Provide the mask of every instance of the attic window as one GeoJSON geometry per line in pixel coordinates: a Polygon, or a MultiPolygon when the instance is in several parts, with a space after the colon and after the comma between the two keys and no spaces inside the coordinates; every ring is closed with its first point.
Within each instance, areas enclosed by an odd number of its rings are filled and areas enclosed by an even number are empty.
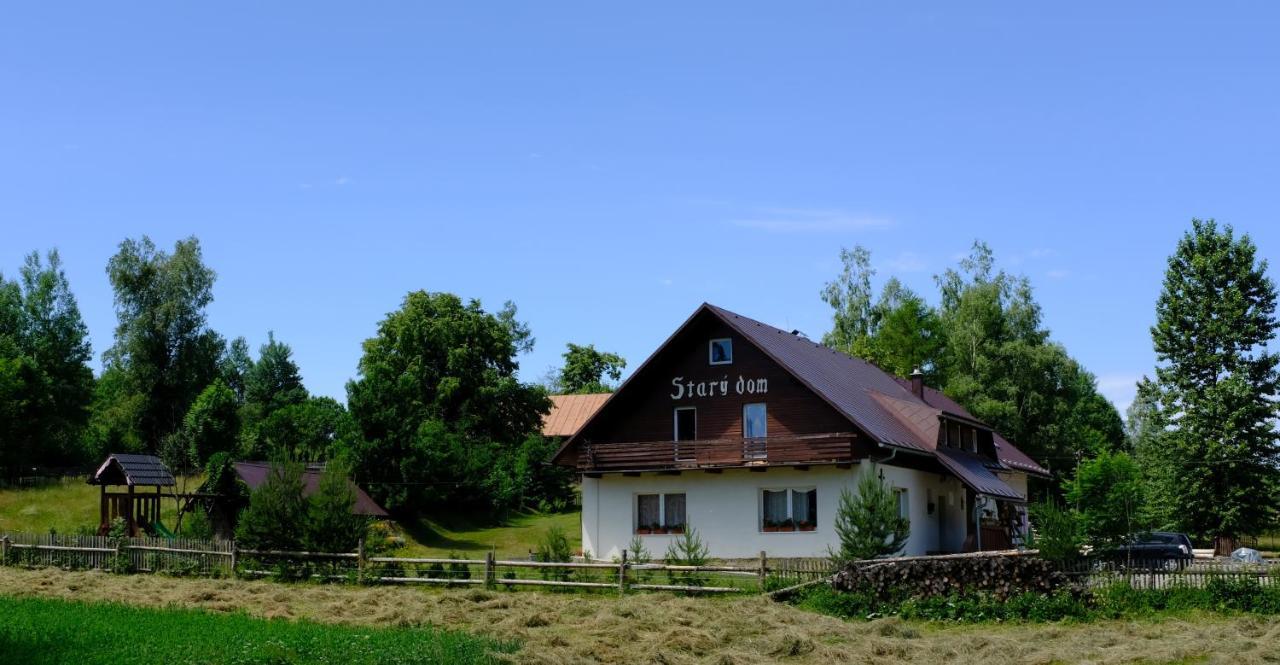
{"type": "Polygon", "coordinates": [[[710,339],[709,348],[709,365],[725,365],[732,364],[733,358],[732,340],[729,338],[710,339]]]}

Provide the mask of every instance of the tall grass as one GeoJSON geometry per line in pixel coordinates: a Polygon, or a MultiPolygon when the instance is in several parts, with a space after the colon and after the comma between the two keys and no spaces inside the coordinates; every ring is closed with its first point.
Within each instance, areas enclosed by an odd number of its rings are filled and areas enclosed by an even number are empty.
{"type": "Polygon", "coordinates": [[[279,664],[341,663],[345,665],[419,663],[495,663],[494,654],[514,652],[515,645],[455,632],[428,628],[364,628],[252,618],[241,614],[217,615],[193,610],[171,609],[145,609],[110,603],[95,604],[49,599],[0,597],[0,657],[6,662],[34,665],[62,663],[128,665],[155,665],[159,663],[279,664]]]}

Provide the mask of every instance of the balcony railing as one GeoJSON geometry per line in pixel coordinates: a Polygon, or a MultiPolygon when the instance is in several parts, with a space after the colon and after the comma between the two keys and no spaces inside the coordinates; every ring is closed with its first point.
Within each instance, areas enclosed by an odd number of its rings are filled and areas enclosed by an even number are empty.
{"type": "Polygon", "coordinates": [[[769,437],[765,438],[583,444],[578,460],[578,469],[583,472],[620,472],[717,468],[850,463],[855,460],[853,445],[856,435],[851,432],[814,435],[769,437]]]}

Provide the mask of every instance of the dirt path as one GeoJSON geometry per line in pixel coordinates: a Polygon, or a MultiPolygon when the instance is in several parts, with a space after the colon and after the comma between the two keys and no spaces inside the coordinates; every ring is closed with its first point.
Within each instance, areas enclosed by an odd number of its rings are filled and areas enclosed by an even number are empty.
{"type": "Polygon", "coordinates": [[[217,612],[243,611],[256,616],[384,626],[438,625],[523,642],[515,660],[530,663],[836,663],[1002,663],[1280,662],[1280,617],[1245,617],[1052,625],[939,627],[888,619],[871,622],[848,622],[804,612],[757,597],[702,599],[638,594],[621,599],[600,595],[489,592],[481,590],[431,590],[414,588],[295,585],[234,580],[181,579],[150,575],[117,576],[103,573],[0,568],[0,595],[37,595],[89,601],[115,601],[139,605],[195,607],[217,612]]]}

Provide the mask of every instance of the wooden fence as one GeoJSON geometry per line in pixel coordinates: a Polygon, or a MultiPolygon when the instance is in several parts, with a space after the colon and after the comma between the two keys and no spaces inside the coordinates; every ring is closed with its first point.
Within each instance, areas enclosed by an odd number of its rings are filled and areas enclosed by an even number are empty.
{"type": "Polygon", "coordinates": [[[509,589],[536,587],[590,589],[623,593],[630,591],[670,591],[713,594],[750,592],[829,576],[833,570],[826,560],[770,559],[762,551],[758,559],[726,565],[685,566],[662,563],[628,561],[625,553],[617,561],[545,562],[525,560],[499,560],[490,552],[482,559],[366,556],[362,543],[357,552],[337,553],[294,551],[263,551],[238,549],[233,541],[90,536],[12,533],[0,535],[0,565],[50,566],[71,569],[97,569],[119,572],[166,573],[180,575],[266,577],[341,580],[370,584],[478,585],[509,589]]]}
{"type": "Polygon", "coordinates": [[[1195,559],[1118,560],[1114,559],[1085,558],[1065,566],[1066,573],[1090,588],[1116,583],[1126,583],[1136,589],[1158,589],[1176,587],[1203,588],[1215,580],[1236,582],[1247,581],[1263,586],[1280,586],[1280,562],[1245,563],[1221,558],[1195,559]]]}

